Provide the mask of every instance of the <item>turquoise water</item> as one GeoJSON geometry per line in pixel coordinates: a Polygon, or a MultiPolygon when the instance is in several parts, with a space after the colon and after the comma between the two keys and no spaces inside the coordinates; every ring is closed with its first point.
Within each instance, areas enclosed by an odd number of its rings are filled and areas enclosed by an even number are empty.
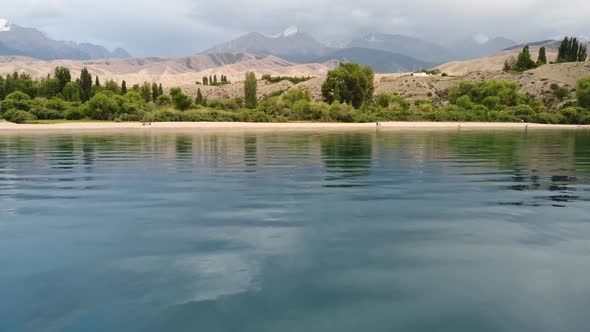
{"type": "Polygon", "coordinates": [[[19,134],[0,134],[0,331],[491,331],[587,331],[590,306],[590,131],[436,132],[412,131],[399,133],[382,131],[334,133],[251,133],[19,134]]]}

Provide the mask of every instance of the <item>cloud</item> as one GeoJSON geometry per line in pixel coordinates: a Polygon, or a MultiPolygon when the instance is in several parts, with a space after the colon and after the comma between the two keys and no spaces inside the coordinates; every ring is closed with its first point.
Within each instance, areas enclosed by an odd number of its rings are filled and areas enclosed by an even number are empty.
{"type": "Polygon", "coordinates": [[[10,31],[10,27],[7,19],[0,18],[0,32],[10,31]]]}
{"type": "Polygon", "coordinates": [[[216,44],[249,32],[256,31],[271,35],[278,33],[292,24],[322,40],[346,39],[359,34],[373,31],[411,35],[442,42],[470,38],[477,34],[491,37],[502,36],[522,41],[538,40],[557,35],[584,35],[590,28],[586,15],[590,10],[590,2],[582,0],[555,1],[551,0],[417,0],[413,1],[389,0],[341,0],[337,2],[330,0],[206,0],[133,0],[123,1],[107,0],[97,1],[75,0],[1,0],[0,13],[16,24],[40,28],[54,38],[80,41],[99,42],[111,47],[123,46],[136,55],[186,55],[204,50],[216,44]]]}

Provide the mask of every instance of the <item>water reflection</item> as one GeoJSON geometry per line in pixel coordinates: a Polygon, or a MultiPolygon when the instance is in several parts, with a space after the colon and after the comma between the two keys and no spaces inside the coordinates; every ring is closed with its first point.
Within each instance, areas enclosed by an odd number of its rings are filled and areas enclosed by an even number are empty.
{"type": "MultiPolygon", "coordinates": [[[[347,133],[343,134],[326,134],[320,136],[320,141],[323,160],[328,170],[329,176],[325,177],[327,181],[334,181],[346,179],[351,180],[356,178],[369,176],[372,162],[372,152],[373,148],[372,143],[372,134],[366,133],[347,133]]],[[[354,184],[346,183],[341,186],[355,186],[354,184]]],[[[327,185],[330,186],[340,186],[339,184],[327,185]]]]}
{"type": "Polygon", "coordinates": [[[140,331],[301,331],[393,331],[583,331],[590,289],[585,277],[588,273],[590,230],[587,215],[590,202],[590,134],[586,132],[405,132],[378,132],[335,133],[187,133],[0,135],[0,331],[90,331],[113,330],[140,331]]]}

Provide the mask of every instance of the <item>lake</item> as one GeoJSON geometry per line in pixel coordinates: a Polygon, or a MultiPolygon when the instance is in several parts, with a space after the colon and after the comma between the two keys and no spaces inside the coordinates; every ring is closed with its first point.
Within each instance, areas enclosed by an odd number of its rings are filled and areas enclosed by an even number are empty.
{"type": "Polygon", "coordinates": [[[481,131],[223,132],[44,133],[0,133],[0,331],[453,331],[587,331],[590,312],[590,131],[481,131]]]}

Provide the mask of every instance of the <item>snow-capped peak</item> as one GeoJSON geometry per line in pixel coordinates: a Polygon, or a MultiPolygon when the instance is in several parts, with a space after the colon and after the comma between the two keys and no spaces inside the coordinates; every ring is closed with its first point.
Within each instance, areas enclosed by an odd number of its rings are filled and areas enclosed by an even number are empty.
{"type": "Polygon", "coordinates": [[[474,34],[473,39],[477,44],[482,45],[483,45],[489,42],[490,40],[490,39],[487,35],[480,33],[479,33],[475,35],[474,34]]]}
{"type": "Polygon", "coordinates": [[[365,41],[373,43],[376,42],[380,41],[376,34],[375,33],[371,33],[364,36],[365,41]]]}
{"type": "Polygon", "coordinates": [[[299,30],[297,26],[290,26],[281,33],[273,36],[273,38],[283,38],[295,35],[299,33],[299,30]]]}
{"type": "Polygon", "coordinates": [[[10,31],[11,28],[7,19],[1,18],[0,19],[0,32],[3,32],[10,31]]]}

